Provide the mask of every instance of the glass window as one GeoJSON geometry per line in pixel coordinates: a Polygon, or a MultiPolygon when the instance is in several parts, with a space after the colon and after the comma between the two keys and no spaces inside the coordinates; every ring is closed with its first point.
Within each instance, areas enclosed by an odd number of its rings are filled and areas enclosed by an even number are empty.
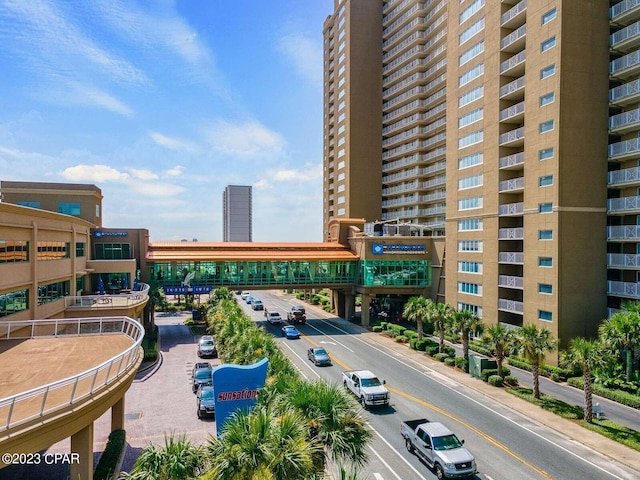
{"type": "Polygon", "coordinates": [[[458,160],[458,169],[462,169],[466,168],[483,163],[483,152],[479,152],[468,156],[462,157],[458,160]]]}
{"type": "Polygon", "coordinates": [[[431,268],[430,263],[424,260],[361,260],[359,272],[359,284],[366,286],[426,286],[431,285],[431,268]]]}
{"type": "Polygon", "coordinates": [[[338,164],[337,169],[341,169],[345,167],[346,164],[344,160],[342,160],[338,162],[338,164]]]}
{"type": "Polygon", "coordinates": [[[554,36],[546,40],[541,43],[541,52],[544,52],[552,48],[556,45],[556,37],[554,36]]]}
{"type": "Polygon", "coordinates": [[[483,204],[483,196],[476,196],[474,197],[464,198],[458,200],[458,210],[466,210],[482,208],[483,204]]]}
{"type": "Polygon", "coordinates": [[[83,242],[77,242],[76,245],[76,257],[84,257],[85,255],[85,243],[83,242]]]}
{"type": "Polygon", "coordinates": [[[460,178],[458,182],[458,189],[461,190],[475,187],[483,185],[483,175],[481,174],[460,178]]]}
{"type": "Polygon", "coordinates": [[[345,173],[339,173],[337,177],[337,180],[340,181],[344,180],[345,177],[345,173]]]}
{"type": "Polygon", "coordinates": [[[29,261],[29,242],[25,240],[0,240],[0,264],[6,263],[23,262],[29,261]]]}
{"type": "Polygon", "coordinates": [[[476,305],[460,302],[457,303],[458,311],[468,310],[474,313],[479,317],[482,318],[482,307],[476,305]]]}
{"type": "Polygon", "coordinates": [[[553,157],[554,155],[554,151],[553,147],[552,147],[544,149],[540,150],[539,151],[538,156],[540,161],[541,160],[545,160],[553,157]]]}
{"type": "Polygon", "coordinates": [[[475,88],[463,94],[459,98],[459,107],[462,107],[478,99],[483,97],[484,91],[484,86],[480,86],[475,88]]]}
{"type": "Polygon", "coordinates": [[[552,257],[538,257],[538,266],[543,267],[552,267],[553,263],[552,257]]]}
{"type": "Polygon", "coordinates": [[[458,127],[461,128],[483,119],[483,108],[480,108],[459,117],[458,123],[458,127]]]}
{"type": "Polygon", "coordinates": [[[485,18],[483,17],[473,24],[459,35],[459,45],[461,45],[470,39],[474,36],[479,32],[483,30],[485,25],[485,18]]]}
{"type": "Polygon", "coordinates": [[[541,24],[544,25],[557,17],[557,11],[555,7],[547,12],[542,15],[541,20],[541,24]]]}
{"type": "Polygon", "coordinates": [[[550,202],[546,203],[540,203],[539,206],[539,213],[551,213],[553,210],[553,204],[550,202]]]}
{"type": "Polygon", "coordinates": [[[550,92],[550,93],[540,96],[539,100],[539,104],[541,107],[549,104],[554,102],[555,98],[555,96],[554,92],[550,92]]]}
{"type": "Polygon", "coordinates": [[[463,220],[458,220],[458,231],[468,231],[483,230],[483,224],[481,219],[467,219],[463,220]]]}
{"type": "Polygon", "coordinates": [[[544,133],[553,130],[554,126],[554,120],[550,120],[539,124],[539,133],[544,133]]]}
{"type": "Polygon", "coordinates": [[[37,244],[37,260],[55,260],[59,259],[70,258],[70,243],[66,242],[46,241],[39,241],[37,244]]]}
{"type": "Polygon", "coordinates": [[[474,283],[466,282],[462,282],[458,281],[458,292],[470,294],[475,295],[482,295],[482,285],[474,283]]]}
{"type": "Polygon", "coordinates": [[[482,53],[484,50],[484,40],[482,40],[464,52],[459,56],[459,66],[463,65],[482,53]]]}
{"type": "Polygon", "coordinates": [[[538,291],[539,293],[548,294],[552,294],[552,285],[548,284],[539,283],[538,286],[538,291]]]}
{"type": "Polygon", "coordinates": [[[345,215],[346,210],[344,209],[346,208],[339,208],[337,212],[337,215],[345,215]]]}
{"type": "Polygon", "coordinates": [[[461,12],[459,16],[459,24],[462,24],[477,12],[484,6],[484,0],[476,0],[472,3],[461,12]]]}
{"type": "Polygon", "coordinates": [[[482,273],[482,262],[458,261],[458,272],[465,273],[482,273]]]}
{"type": "Polygon", "coordinates": [[[555,64],[543,68],[540,72],[540,78],[543,79],[547,78],[555,74],[555,64]]]}
{"type": "Polygon", "coordinates": [[[345,185],[343,184],[339,184],[337,188],[337,192],[340,193],[345,191],[345,185]]]}
{"type": "Polygon", "coordinates": [[[337,199],[337,204],[341,204],[345,203],[345,196],[339,196],[337,199]]]}
{"type": "Polygon", "coordinates": [[[480,240],[462,240],[458,242],[458,251],[463,252],[483,252],[483,242],[480,240]]]}
{"type": "Polygon", "coordinates": [[[66,281],[53,283],[39,286],[37,292],[38,290],[37,305],[43,305],[49,303],[69,295],[70,281],[66,281]]]}
{"type": "Polygon", "coordinates": [[[94,259],[99,260],[113,260],[132,259],[131,250],[131,245],[127,243],[97,243],[93,245],[94,249],[94,259]]]}
{"type": "Polygon", "coordinates": [[[539,186],[542,187],[549,186],[553,184],[553,175],[549,175],[545,176],[539,177],[539,186]]]}
{"type": "Polygon", "coordinates": [[[342,137],[338,139],[337,145],[340,146],[344,144],[346,140],[345,141],[345,137],[342,137]]]}
{"type": "Polygon", "coordinates": [[[29,290],[15,290],[0,294],[0,317],[8,316],[29,309],[29,290]]]}
{"type": "Polygon", "coordinates": [[[344,148],[338,151],[337,156],[339,158],[345,155],[346,151],[344,148]]]}
{"type": "Polygon", "coordinates": [[[342,101],[338,104],[338,111],[342,110],[346,105],[346,104],[344,100],[342,101]]]}
{"type": "Polygon", "coordinates": [[[483,130],[479,130],[463,136],[458,138],[459,149],[465,148],[472,145],[483,142],[483,130]]]}
{"type": "Polygon", "coordinates": [[[20,206],[25,206],[27,207],[40,209],[41,207],[41,203],[38,201],[18,201],[16,204],[20,206]]]}
{"type": "Polygon", "coordinates": [[[542,310],[538,310],[538,318],[539,320],[548,321],[552,321],[552,312],[542,310]]]}
{"type": "Polygon", "coordinates": [[[58,205],[58,213],[60,213],[75,216],[81,216],[81,208],[79,203],[72,203],[60,202],[58,205]]]}
{"type": "Polygon", "coordinates": [[[551,230],[539,230],[538,235],[539,240],[551,240],[553,237],[553,231],[551,230]]]}
{"type": "Polygon", "coordinates": [[[459,87],[464,85],[481,76],[484,72],[484,64],[480,63],[470,69],[459,76],[459,87]]]}

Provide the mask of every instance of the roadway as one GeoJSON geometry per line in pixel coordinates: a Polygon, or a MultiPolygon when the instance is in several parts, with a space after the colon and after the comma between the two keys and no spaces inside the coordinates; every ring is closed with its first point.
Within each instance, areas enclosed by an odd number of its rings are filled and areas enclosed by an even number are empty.
{"type": "MultiPolygon", "coordinates": [[[[312,380],[318,378],[340,384],[342,370],[367,368],[385,380],[392,395],[391,407],[365,412],[375,433],[370,450],[370,460],[364,473],[375,480],[397,479],[402,480],[435,478],[434,474],[414,456],[406,451],[399,429],[400,421],[425,417],[445,424],[464,440],[476,458],[479,472],[475,479],[490,480],[508,479],[531,480],[547,479],[568,480],[636,479],[640,477],[640,466],[635,470],[616,460],[617,444],[602,438],[594,439],[605,446],[600,450],[610,452],[607,456],[591,448],[582,440],[589,432],[557,417],[551,421],[558,426],[552,429],[538,420],[538,410],[529,406],[525,415],[513,407],[512,402],[523,402],[493,386],[484,395],[478,389],[488,387],[485,383],[444,366],[385,338],[307,304],[307,324],[299,326],[302,336],[301,340],[284,340],[280,335],[280,326],[267,324],[261,311],[252,311],[249,305],[243,304],[248,314],[277,337],[283,348],[304,377],[312,380]],[[307,360],[306,351],[311,346],[325,346],[335,362],[333,367],[315,367],[307,360]],[[580,429],[576,435],[567,435],[563,430],[580,429]],[[469,381],[476,383],[475,388],[469,387],[469,381]]],[[[286,319],[286,313],[296,301],[294,297],[276,292],[261,292],[257,295],[270,310],[277,309],[286,319]]],[[[622,456],[638,457],[638,453],[624,448],[622,456]]]]}

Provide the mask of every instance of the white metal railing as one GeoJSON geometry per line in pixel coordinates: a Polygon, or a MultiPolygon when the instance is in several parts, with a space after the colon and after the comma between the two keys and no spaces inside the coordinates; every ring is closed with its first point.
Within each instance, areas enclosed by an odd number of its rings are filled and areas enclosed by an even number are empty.
{"type": "Polygon", "coordinates": [[[524,164],[524,152],[520,152],[499,158],[499,168],[504,168],[517,165],[524,164]]]}
{"type": "Polygon", "coordinates": [[[640,167],[634,167],[621,170],[617,170],[608,172],[608,184],[612,186],[618,184],[636,183],[640,182],[640,167]]]}
{"type": "Polygon", "coordinates": [[[640,62],[640,51],[636,51],[617,59],[610,62],[610,67],[609,74],[615,74],[638,65],[640,62]]]}
{"type": "Polygon", "coordinates": [[[525,109],[525,102],[523,101],[504,109],[499,112],[499,121],[502,121],[511,118],[520,114],[524,113],[525,109]]]}
{"type": "Polygon", "coordinates": [[[525,133],[524,127],[520,127],[513,130],[504,133],[499,135],[499,146],[504,144],[513,142],[518,141],[524,138],[524,131],[525,133]]]}
{"type": "Polygon", "coordinates": [[[610,8],[610,18],[613,19],[618,16],[640,5],[640,0],[624,0],[610,8]]]}
{"type": "Polygon", "coordinates": [[[140,354],[140,348],[144,334],[144,328],[139,322],[128,317],[94,317],[90,318],[56,319],[0,322],[0,340],[40,338],[58,338],[62,337],[124,334],[133,340],[133,344],[117,356],[77,375],[14,395],[0,399],[0,431],[9,429],[64,407],[75,404],[114,382],[138,362],[140,354]]]}
{"type": "Polygon", "coordinates": [[[526,59],[526,50],[522,50],[522,51],[511,57],[505,61],[500,64],[500,74],[504,73],[525,61],[526,59]]]}
{"type": "Polygon", "coordinates": [[[513,7],[501,16],[500,25],[502,26],[509,21],[514,18],[526,9],[527,4],[525,0],[523,0],[513,7]]]}
{"type": "Polygon", "coordinates": [[[513,300],[503,299],[498,299],[498,309],[505,311],[522,314],[524,310],[524,306],[523,302],[513,300]]]}
{"type": "Polygon", "coordinates": [[[515,80],[508,83],[500,88],[499,93],[500,98],[510,94],[523,88],[524,88],[526,80],[524,75],[515,80]]]}
{"type": "Polygon", "coordinates": [[[640,255],[636,254],[607,254],[607,267],[616,267],[636,269],[640,269],[640,255]]]}
{"type": "Polygon", "coordinates": [[[625,112],[609,117],[609,129],[613,129],[625,126],[630,126],[638,124],[640,121],[640,109],[637,109],[625,112]]]}
{"type": "Polygon", "coordinates": [[[620,240],[640,240],[640,226],[632,225],[625,225],[623,226],[613,226],[607,227],[607,239],[611,241],[620,240]]]}
{"type": "Polygon", "coordinates": [[[526,34],[526,29],[527,25],[525,24],[514,31],[505,37],[501,39],[500,46],[502,50],[515,42],[526,34]]]}
{"type": "Polygon", "coordinates": [[[632,211],[636,211],[640,209],[640,196],[629,196],[631,197],[626,197],[610,199],[607,201],[608,205],[607,208],[608,212],[617,212],[632,211]]]}
{"type": "Polygon", "coordinates": [[[607,281],[607,293],[613,295],[622,296],[636,299],[640,298],[640,284],[633,282],[607,281]]]}
{"type": "Polygon", "coordinates": [[[499,252],[499,263],[518,264],[524,264],[524,252],[499,252]]]}
{"type": "Polygon", "coordinates": [[[518,202],[514,203],[499,205],[499,215],[503,216],[504,215],[520,215],[524,213],[524,202],[518,202]]]}
{"type": "Polygon", "coordinates": [[[631,38],[636,37],[640,34],[640,22],[637,22],[611,35],[610,36],[610,46],[615,48],[617,44],[631,38]]]}
{"type": "Polygon", "coordinates": [[[522,240],[524,237],[524,227],[517,227],[515,228],[500,228],[498,231],[498,240],[522,240]]]}
{"type": "Polygon", "coordinates": [[[524,188],[524,177],[520,177],[518,178],[510,179],[499,182],[499,192],[505,192],[517,190],[520,190],[524,188]]]}
{"type": "Polygon", "coordinates": [[[640,152],[640,139],[638,138],[633,139],[615,143],[609,145],[608,150],[608,156],[613,157],[620,156],[640,152]]]}
{"type": "Polygon", "coordinates": [[[609,94],[609,100],[613,102],[640,94],[640,79],[639,79],[624,84],[614,88],[610,89],[609,94]]]}
{"type": "Polygon", "coordinates": [[[522,289],[524,285],[523,277],[518,276],[500,275],[498,277],[498,284],[500,287],[504,287],[522,289]]]}
{"type": "Polygon", "coordinates": [[[126,293],[98,295],[70,296],[65,296],[65,308],[128,308],[139,304],[147,299],[149,294],[150,286],[147,284],[140,283],[137,291],[136,289],[126,293]]]}

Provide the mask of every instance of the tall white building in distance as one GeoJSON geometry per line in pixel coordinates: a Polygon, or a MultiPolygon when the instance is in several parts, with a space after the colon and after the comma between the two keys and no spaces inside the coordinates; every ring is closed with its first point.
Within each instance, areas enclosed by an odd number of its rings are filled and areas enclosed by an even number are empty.
{"type": "Polygon", "coordinates": [[[252,187],[248,186],[228,185],[223,192],[223,242],[252,242],[252,187]]]}

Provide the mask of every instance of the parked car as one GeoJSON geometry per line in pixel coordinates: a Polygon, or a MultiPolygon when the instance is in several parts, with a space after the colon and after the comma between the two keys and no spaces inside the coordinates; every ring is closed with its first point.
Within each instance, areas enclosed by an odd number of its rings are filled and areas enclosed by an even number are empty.
{"type": "Polygon", "coordinates": [[[295,326],[289,325],[285,325],[287,326],[282,327],[281,332],[282,330],[282,335],[287,339],[296,339],[300,338],[300,335],[298,331],[295,326]]]}
{"type": "Polygon", "coordinates": [[[209,356],[217,358],[218,354],[216,345],[213,336],[209,335],[204,335],[200,340],[198,346],[198,353],[197,351],[199,357],[205,357],[209,356]]]}
{"type": "Polygon", "coordinates": [[[325,365],[329,366],[333,364],[330,357],[324,348],[316,347],[312,347],[308,349],[308,359],[313,362],[317,366],[325,365]]]}
{"type": "Polygon", "coordinates": [[[196,394],[197,398],[197,414],[198,418],[202,418],[205,416],[211,416],[215,417],[215,397],[214,390],[213,386],[209,385],[201,385],[198,389],[196,394]]]}
{"type": "Polygon", "coordinates": [[[240,295],[242,300],[246,300],[246,298],[250,296],[250,292],[248,291],[242,291],[240,295]]]}
{"type": "Polygon", "coordinates": [[[267,321],[271,324],[281,324],[282,322],[282,318],[278,311],[269,311],[265,313],[267,321]]]}
{"type": "Polygon", "coordinates": [[[264,309],[264,305],[262,301],[258,299],[254,299],[252,303],[252,309],[255,310],[262,310],[264,309]]]}
{"type": "Polygon", "coordinates": [[[192,392],[195,393],[197,392],[199,387],[205,385],[212,385],[212,368],[208,367],[209,368],[201,368],[196,370],[193,375],[192,380],[192,392]]]}
{"type": "Polygon", "coordinates": [[[245,299],[245,301],[247,304],[251,304],[254,300],[255,299],[251,296],[247,296],[245,299]]]}
{"type": "Polygon", "coordinates": [[[240,290],[236,290],[235,293],[237,295],[241,295],[242,293],[242,291],[240,290]]]}

